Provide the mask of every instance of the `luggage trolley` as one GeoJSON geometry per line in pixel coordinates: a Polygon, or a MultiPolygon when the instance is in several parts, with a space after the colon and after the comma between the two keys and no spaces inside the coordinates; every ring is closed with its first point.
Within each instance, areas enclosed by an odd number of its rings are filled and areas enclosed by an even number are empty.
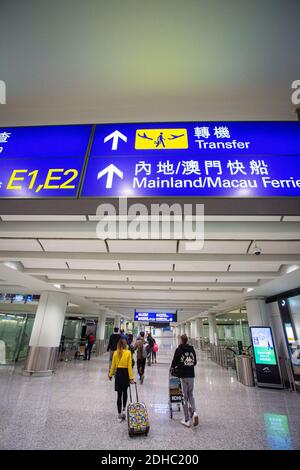
{"type": "Polygon", "coordinates": [[[173,404],[177,404],[177,410],[175,410],[179,412],[181,410],[181,406],[183,402],[183,396],[180,378],[176,377],[171,369],[170,368],[169,375],[169,405],[170,419],[174,418],[173,417],[173,412],[175,411],[173,408],[173,404]]]}

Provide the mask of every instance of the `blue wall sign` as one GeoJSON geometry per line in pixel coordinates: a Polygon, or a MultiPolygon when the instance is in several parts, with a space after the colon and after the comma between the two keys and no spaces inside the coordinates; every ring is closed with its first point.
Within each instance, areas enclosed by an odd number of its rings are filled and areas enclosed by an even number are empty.
{"type": "Polygon", "coordinates": [[[134,321],[149,322],[156,322],[160,323],[169,322],[176,322],[177,320],[177,315],[174,313],[166,313],[150,312],[146,312],[136,311],[134,314],[134,321]]]}
{"type": "Polygon", "coordinates": [[[77,197],[79,184],[92,127],[91,125],[71,125],[69,126],[49,126],[4,128],[0,129],[0,197],[13,198],[77,197]]]}

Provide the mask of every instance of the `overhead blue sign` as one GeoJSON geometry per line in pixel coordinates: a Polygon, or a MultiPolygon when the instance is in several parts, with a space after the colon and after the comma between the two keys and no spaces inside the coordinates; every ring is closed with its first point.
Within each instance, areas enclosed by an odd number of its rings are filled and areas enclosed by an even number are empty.
{"type": "Polygon", "coordinates": [[[177,320],[177,315],[174,313],[168,313],[148,312],[138,312],[136,311],[134,315],[134,321],[148,322],[167,323],[172,322],[176,322],[177,320]]]}
{"type": "Polygon", "coordinates": [[[0,198],[75,197],[112,197],[125,196],[157,197],[164,196],[183,197],[187,196],[206,197],[295,197],[300,195],[300,122],[198,122],[176,123],[114,124],[96,125],[95,133],[88,153],[92,125],[43,126],[8,128],[0,128],[0,198]]]}
{"type": "Polygon", "coordinates": [[[239,197],[300,196],[300,123],[296,122],[192,122],[185,123],[97,125],[81,193],[81,197],[112,197],[125,196],[134,197],[185,196],[212,197],[239,197]]]}
{"type": "Polygon", "coordinates": [[[4,128],[0,128],[0,198],[34,198],[57,197],[77,197],[79,185],[92,127],[91,125],[71,125],[69,126],[49,126],[4,128]]]}
{"type": "Polygon", "coordinates": [[[92,157],[114,156],[133,157],[139,157],[143,155],[152,156],[162,155],[176,158],[180,157],[185,158],[191,156],[208,157],[212,158],[221,155],[231,157],[235,156],[288,155],[300,155],[300,122],[185,122],[121,124],[109,124],[97,125],[91,152],[92,157]]]}
{"type": "Polygon", "coordinates": [[[85,197],[125,196],[132,197],[186,196],[203,197],[235,197],[300,196],[300,156],[277,156],[230,158],[223,155],[210,159],[201,159],[195,155],[189,159],[160,157],[156,156],[137,158],[120,157],[110,158],[106,157],[89,159],[89,162],[81,195],[85,197]]]}

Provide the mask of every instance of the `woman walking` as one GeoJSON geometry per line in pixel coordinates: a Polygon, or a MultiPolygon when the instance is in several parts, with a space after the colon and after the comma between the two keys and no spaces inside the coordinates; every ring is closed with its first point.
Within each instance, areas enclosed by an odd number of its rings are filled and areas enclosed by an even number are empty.
{"type": "Polygon", "coordinates": [[[109,372],[109,379],[111,380],[114,374],[115,376],[115,390],[117,394],[118,422],[122,422],[126,417],[125,413],[127,401],[127,393],[129,382],[134,383],[134,377],[132,367],[132,357],[131,353],[127,348],[127,344],[125,339],[120,339],[118,343],[117,348],[113,355],[112,364],[111,368],[109,372]]]}

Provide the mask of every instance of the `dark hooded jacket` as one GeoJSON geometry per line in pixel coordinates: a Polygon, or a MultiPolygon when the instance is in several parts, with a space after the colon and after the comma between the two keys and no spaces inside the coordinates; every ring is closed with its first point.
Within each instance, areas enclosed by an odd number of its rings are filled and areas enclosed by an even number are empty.
{"type": "Polygon", "coordinates": [[[176,376],[182,378],[188,378],[186,377],[194,378],[195,376],[194,367],[196,366],[197,362],[196,354],[194,348],[188,344],[183,345],[179,345],[176,350],[174,356],[171,367],[173,369],[176,376]]]}

